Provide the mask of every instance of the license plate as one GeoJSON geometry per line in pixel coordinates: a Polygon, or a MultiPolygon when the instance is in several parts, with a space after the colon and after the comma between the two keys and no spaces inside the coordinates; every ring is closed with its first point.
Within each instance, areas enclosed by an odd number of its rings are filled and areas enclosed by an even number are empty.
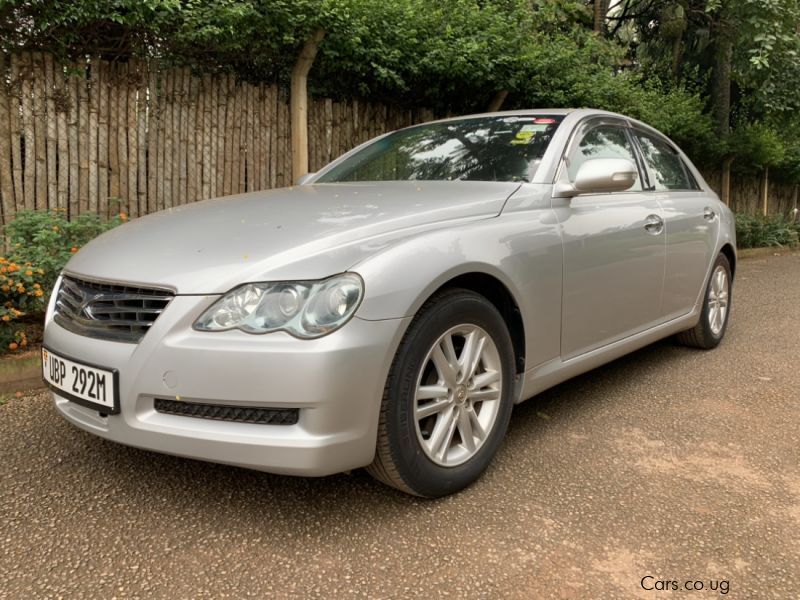
{"type": "Polygon", "coordinates": [[[46,384],[59,395],[71,401],[105,413],[114,414],[119,412],[118,373],[116,369],[105,368],[68,358],[53,352],[46,348],[42,348],[42,360],[43,378],[46,384]]]}

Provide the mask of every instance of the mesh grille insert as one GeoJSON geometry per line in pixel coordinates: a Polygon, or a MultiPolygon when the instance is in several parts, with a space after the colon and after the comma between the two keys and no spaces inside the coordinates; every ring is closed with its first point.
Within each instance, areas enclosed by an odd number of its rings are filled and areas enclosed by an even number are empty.
{"type": "Polygon", "coordinates": [[[196,403],[157,398],[154,401],[154,407],[157,412],[182,416],[234,422],[277,425],[295,425],[298,421],[299,409],[282,409],[249,407],[196,403]]]}

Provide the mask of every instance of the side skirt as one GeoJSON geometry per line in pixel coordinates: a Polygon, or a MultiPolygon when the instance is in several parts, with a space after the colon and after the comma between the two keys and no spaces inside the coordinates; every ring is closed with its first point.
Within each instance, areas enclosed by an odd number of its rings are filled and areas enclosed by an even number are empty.
{"type": "Polygon", "coordinates": [[[701,306],[696,305],[690,313],[666,322],[651,329],[638,333],[565,361],[560,358],[555,358],[525,371],[523,384],[516,386],[519,392],[515,403],[520,403],[564,381],[593,369],[655,342],[695,326],[700,314],[701,306]]]}

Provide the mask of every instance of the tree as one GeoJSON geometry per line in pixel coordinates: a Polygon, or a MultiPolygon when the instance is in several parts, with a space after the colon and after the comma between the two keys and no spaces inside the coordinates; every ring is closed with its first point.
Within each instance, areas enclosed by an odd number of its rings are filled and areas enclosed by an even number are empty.
{"type": "MultiPolygon", "coordinates": [[[[625,0],[611,13],[612,35],[627,45],[638,69],[659,74],[665,80],[669,77],[674,85],[700,86],[709,99],[708,112],[713,117],[718,140],[708,155],[721,162],[723,170],[722,199],[726,199],[731,166],[734,160],[750,160],[753,155],[746,153],[748,135],[752,145],[757,148],[763,141],[762,131],[788,131],[796,116],[800,101],[796,92],[800,79],[798,26],[800,19],[797,0],[681,0],[677,2],[662,0],[625,0]],[[763,125],[761,129],[751,127],[754,122],[763,125]]],[[[768,153],[774,165],[787,159],[779,153],[768,153]]]]}

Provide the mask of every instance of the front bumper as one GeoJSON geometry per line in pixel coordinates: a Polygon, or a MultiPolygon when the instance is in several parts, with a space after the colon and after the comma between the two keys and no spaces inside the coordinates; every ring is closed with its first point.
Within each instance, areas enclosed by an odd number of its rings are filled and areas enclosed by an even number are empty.
{"type": "Polygon", "coordinates": [[[193,320],[219,297],[215,296],[176,296],[138,344],[99,340],[74,334],[52,321],[52,310],[48,311],[43,342],[51,350],[82,361],[119,370],[120,414],[106,416],[53,394],[56,408],[67,420],[85,430],[112,441],[159,452],[283,474],[321,476],[364,466],[373,460],[382,392],[394,353],[410,318],[374,321],[355,318],[333,334],[314,340],[299,340],[281,332],[255,336],[238,331],[207,333],[192,330],[193,320]],[[296,425],[272,425],[219,421],[161,413],[154,410],[154,398],[176,399],[188,402],[274,408],[299,408],[299,419],[296,425]]]}

